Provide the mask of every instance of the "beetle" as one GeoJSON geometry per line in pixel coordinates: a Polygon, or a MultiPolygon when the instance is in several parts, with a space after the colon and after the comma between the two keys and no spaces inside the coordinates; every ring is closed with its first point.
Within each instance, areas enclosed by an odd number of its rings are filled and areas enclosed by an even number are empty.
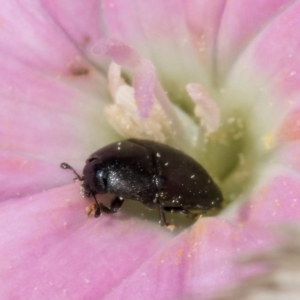
{"type": "Polygon", "coordinates": [[[87,160],[81,177],[68,163],[62,163],[61,167],[65,169],[71,169],[81,182],[81,192],[84,197],[93,197],[95,201],[95,217],[99,217],[103,213],[116,213],[121,207],[125,199],[138,200],[150,209],[158,209],[161,226],[168,226],[164,212],[180,213],[186,215],[195,216],[214,208],[221,208],[223,197],[221,191],[204,168],[195,160],[183,152],[168,145],[152,141],[133,138],[110,144],[91,154],[87,160]],[[109,208],[96,200],[96,194],[112,193],[114,197],[109,208]]]}

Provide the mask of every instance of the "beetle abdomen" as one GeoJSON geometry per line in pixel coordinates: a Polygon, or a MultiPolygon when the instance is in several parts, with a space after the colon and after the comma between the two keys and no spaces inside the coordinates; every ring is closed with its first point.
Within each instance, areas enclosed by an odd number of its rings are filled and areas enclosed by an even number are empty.
{"type": "Polygon", "coordinates": [[[129,141],[145,147],[152,155],[158,175],[162,177],[164,182],[164,186],[160,192],[160,197],[162,205],[168,207],[184,207],[185,209],[204,210],[214,207],[220,207],[223,200],[221,191],[204,168],[195,160],[181,151],[164,144],[156,143],[146,140],[142,140],[130,139],[129,141]]]}

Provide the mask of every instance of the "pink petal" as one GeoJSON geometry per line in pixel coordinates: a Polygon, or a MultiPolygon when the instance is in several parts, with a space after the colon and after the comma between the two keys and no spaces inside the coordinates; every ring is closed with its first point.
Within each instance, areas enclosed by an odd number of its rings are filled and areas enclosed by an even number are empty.
{"type": "Polygon", "coordinates": [[[0,58],[2,77],[0,99],[2,108],[0,112],[1,126],[0,132],[1,140],[0,145],[1,171],[5,172],[2,181],[0,192],[0,198],[13,197],[21,194],[25,195],[65,183],[68,177],[62,178],[66,173],[59,169],[60,162],[67,161],[77,168],[82,166],[87,156],[92,152],[113,139],[109,132],[110,127],[103,116],[104,100],[108,98],[107,89],[107,81],[82,55],[61,29],[49,16],[37,2],[29,8],[12,1],[2,7],[2,25],[0,29],[2,39],[7,42],[0,43],[0,50],[2,54],[0,58]],[[12,10],[15,17],[9,17],[12,10]],[[17,40],[10,37],[21,36],[17,40]],[[53,47],[53,39],[55,42],[57,47],[53,47]]]}
{"type": "MultiPolygon", "coordinates": [[[[26,161],[30,161],[37,166],[33,168],[39,172],[33,172],[24,166],[21,173],[26,177],[31,177],[35,186],[39,185],[45,189],[55,186],[62,170],[59,170],[59,163],[66,160],[77,167],[82,165],[87,156],[102,145],[106,144],[110,139],[106,139],[103,130],[107,125],[105,119],[100,117],[103,112],[103,103],[97,100],[96,92],[99,88],[93,88],[93,84],[82,84],[82,91],[73,88],[67,84],[63,84],[26,69],[21,64],[18,72],[23,72],[24,76],[16,77],[14,72],[2,69],[5,74],[2,84],[12,87],[1,99],[2,109],[0,113],[2,124],[0,131],[2,150],[0,156],[4,161],[1,165],[5,164],[17,166],[14,162],[17,159],[21,165],[26,161]],[[99,132],[95,132],[95,121],[98,125],[99,132]],[[9,151],[9,162],[4,158],[9,151]],[[31,88],[34,81],[35,89],[31,88]],[[90,91],[83,92],[89,87],[90,91]],[[42,182],[47,184],[41,186],[42,182]],[[94,130],[95,135],[91,134],[94,130]]],[[[8,188],[7,183],[11,184],[11,178],[20,176],[18,169],[11,168],[7,171],[1,186],[2,191],[8,188]]],[[[13,182],[14,187],[13,191],[25,192],[21,186],[25,183],[21,179],[13,182]]],[[[34,189],[27,190],[26,194],[31,193],[34,189]]]]}
{"type": "Polygon", "coordinates": [[[254,0],[256,1],[247,0],[242,2],[237,0],[226,2],[220,24],[218,35],[216,42],[217,61],[218,71],[222,77],[227,75],[227,73],[239,57],[256,38],[263,32],[268,29],[277,18],[284,15],[285,11],[292,7],[295,1],[285,0],[266,1],[262,0],[254,0]]]}
{"type": "MultiPolygon", "coordinates": [[[[207,67],[207,72],[215,72],[211,70],[216,67],[215,66],[216,45],[218,36],[218,32],[221,25],[222,16],[227,2],[223,0],[216,0],[212,6],[211,1],[207,0],[202,1],[196,0],[183,0],[183,7],[185,15],[186,22],[191,36],[191,40],[197,52],[198,58],[201,64],[207,67]]],[[[212,76],[216,74],[211,73],[212,76]]]]}
{"type": "Polygon", "coordinates": [[[215,218],[207,218],[201,219],[191,228],[187,230],[173,240],[173,242],[158,253],[149,261],[144,264],[112,292],[107,295],[107,299],[118,299],[123,295],[122,299],[130,299],[130,295],[134,292],[137,298],[152,299],[154,293],[157,299],[173,299],[177,298],[188,299],[207,299],[219,293],[222,289],[226,289],[248,276],[252,276],[263,271],[259,266],[253,268],[252,266],[241,268],[237,261],[245,255],[268,249],[278,241],[275,231],[277,225],[288,222],[298,222],[300,215],[300,190],[299,179],[291,172],[287,172],[283,175],[279,172],[271,177],[262,187],[258,188],[255,194],[240,208],[238,220],[215,218]]]}
{"type": "MultiPolygon", "coordinates": [[[[99,19],[101,15],[101,3],[97,0],[91,0],[87,3],[79,0],[67,0],[62,2],[58,0],[49,1],[47,0],[41,0],[41,5],[37,7],[39,11],[43,10],[47,12],[48,18],[53,20],[64,35],[66,39],[70,39],[82,53],[90,59],[95,59],[91,54],[92,48],[99,39],[104,37],[105,29],[101,26],[99,26],[99,19]]],[[[98,62],[101,61],[98,56],[98,62]]]]}
{"type": "Polygon", "coordinates": [[[269,81],[273,88],[278,100],[285,103],[285,106],[292,107],[298,101],[300,75],[298,71],[300,67],[300,59],[298,55],[298,50],[300,46],[300,42],[298,32],[300,21],[298,17],[300,10],[300,3],[296,1],[275,19],[259,36],[257,40],[250,49],[256,63],[255,68],[263,72],[261,76],[265,78],[269,81]],[[278,46],[279,41],[283,47],[278,46]]]}
{"type": "Polygon", "coordinates": [[[163,230],[159,233],[152,228],[159,225],[131,218],[121,213],[114,215],[100,217],[100,219],[88,218],[85,212],[85,206],[89,205],[91,201],[83,200],[79,195],[79,188],[76,183],[65,187],[56,189],[17,200],[6,201],[1,207],[1,242],[6,245],[1,250],[1,283],[0,291],[3,298],[10,299],[61,299],[66,297],[74,299],[101,298],[119,284],[142,264],[148,260],[164,245],[170,240],[170,231],[163,230]]]}
{"type": "MultiPolygon", "coordinates": [[[[300,60],[297,54],[300,46],[300,41],[298,37],[298,29],[300,21],[298,17],[300,9],[300,3],[296,2],[276,17],[264,30],[260,32],[239,58],[234,66],[230,76],[235,78],[239,76],[241,82],[250,75],[259,74],[259,78],[261,93],[259,96],[265,97],[271,111],[274,105],[277,110],[278,109],[280,114],[286,114],[288,110],[294,108],[298,101],[300,76],[297,71],[300,67],[300,60]],[[245,73],[245,65],[252,67],[245,73]],[[270,93],[270,97],[266,99],[266,92],[270,93]]],[[[254,84],[257,86],[257,80],[254,84]]]]}
{"type": "Polygon", "coordinates": [[[239,218],[239,222],[253,224],[261,224],[267,226],[274,226],[279,224],[299,221],[300,213],[300,193],[299,180],[293,171],[285,171],[279,170],[275,174],[247,201],[243,207],[241,207],[239,218]]]}
{"type": "Polygon", "coordinates": [[[216,81],[224,78],[239,56],[256,37],[260,31],[262,31],[272,23],[280,14],[293,5],[294,1],[284,0],[266,1],[262,0],[246,1],[241,2],[237,0],[230,1],[218,0],[212,5],[210,0],[203,1],[185,0],[183,6],[185,14],[187,25],[191,34],[192,40],[201,62],[208,65],[213,71],[212,75],[216,81]]]}
{"type": "Polygon", "coordinates": [[[175,0],[169,1],[151,0],[153,1],[126,2],[119,0],[105,0],[103,3],[103,16],[107,30],[107,35],[121,41],[134,49],[140,54],[142,58],[150,59],[155,66],[157,77],[162,81],[163,85],[168,85],[173,92],[174,95],[179,96],[184,94],[180,86],[174,85],[174,82],[180,82],[185,84],[191,81],[200,81],[206,78],[205,72],[198,67],[196,54],[190,42],[189,36],[184,17],[184,5],[181,1],[175,0]],[[172,77],[172,81],[167,80],[172,77]]]}
{"type": "Polygon", "coordinates": [[[26,195],[30,195],[43,190],[70,183],[72,179],[72,175],[68,175],[59,168],[59,163],[55,161],[50,162],[42,159],[36,158],[26,154],[22,154],[14,153],[8,149],[7,151],[0,151],[0,179],[1,183],[0,190],[0,199],[3,200],[13,198],[15,198],[26,195]]]}
{"type": "MultiPolygon", "coordinates": [[[[223,84],[230,99],[242,99],[249,104],[249,110],[247,113],[253,132],[257,132],[262,138],[268,134],[274,140],[273,147],[283,142],[298,139],[299,126],[298,121],[300,76],[298,71],[300,68],[300,60],[297,54],[300,47],[300,40],[298,36],[300,6],[300,2],[293,2],[293,4],[285,9],[282,13],[277,15],[251,42],[235,63],[223,84]]],[[[264,151],[269,149],[261,149],[264,151]]]]}
{"type": "Polygon", "coordinates": [[[119,64],[124,67],[130,68],[134,68],[139,63],[140,59],[140,57],[137,52],[125,44],[115,39],[111,39],[105,38],[107,39],[101,39],[93,48],[93,53],[98,56],[100,56],[100,57],[105,55],[109,57],[118,64],[119,64]]]}
{"type": "Polygon", "coordinates": [[[162,2],[158,0],[141,2],[126,2],[119,0],[108,1],[104,0],[103,5],[104,21],[106,21],[108,36],[113,37],[126,43],[132,45],[141,53],[145,54],[150,52],[156,45],[148,42],[155,38],[159,40],[167,38],[169,41],[174,40],[179,41],[180,37],[186,33],[182,10],[182,5],[180,1],[174,0],[166,2],[162,2]]]}
{"type": "Polygon", "coordinates": [[[208,299],[217,292],[220,288],[224,288],[233,283],[239,278],[246,276],[252,270],[241,270],[238,265],[233,264],[238,256],[245,251],[252,251],[258,248],[263,248],[272,243],[272,238],[263,230],[259,228],[255,235],[245,235],[244,229],[216,218],[205,218],[176,238],[173,242],[158,253],[149,261],[136,270],[135,273],[110,293],[106,295],[106,299],[131,299],[130,297],[134,292],[136,298],[148,300],[153,299],[153,294],[158,299],[208,299]]]}

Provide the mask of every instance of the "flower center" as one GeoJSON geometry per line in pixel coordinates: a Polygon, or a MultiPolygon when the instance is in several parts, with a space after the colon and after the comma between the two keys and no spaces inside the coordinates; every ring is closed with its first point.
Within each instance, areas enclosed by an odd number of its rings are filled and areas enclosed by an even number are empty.
{"type": "MultiPolygon", "coordinates": [[[[154,69],[149,61],[139,64],[131,86],[122,79],[120,66],[114,63],[110,66],[108,75],[110,92],[114,102],[105,109],[106,117],[113,127],[125,138],[137,138],[148,139],[169,144],[182,150],[196,159],[208,172],[219,186],[225,198],[225,207],[246,191],[252,181],[258,155],[254,141],[253,133],[249,129],[250,115],[246,105],[239,106],[240,101],[235,94],[231,95],[224,90],[217,92],[210,88],[210,93],[198,83],[191,83],[187,85],[182,97],[176,99],[177,105],[173,104],[155,77],[154,69]],[[190,108],[194,106],[194,112],[190,108]]],[[[265,143],[267,143],[269,138],[265,137],[265,143]]]]}

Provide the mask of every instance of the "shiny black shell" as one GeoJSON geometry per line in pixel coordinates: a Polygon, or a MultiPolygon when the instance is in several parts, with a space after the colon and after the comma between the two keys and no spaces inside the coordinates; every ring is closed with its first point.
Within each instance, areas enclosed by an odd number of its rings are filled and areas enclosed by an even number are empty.
{"type": "Polygon", "coordinates": [[[133,139],[129,139],[108,145],[92,154],[87,160],[83,172],[83,191],[86,196],[108,193],[114,194],[117,197],[139,201],[149,208],[155,209],[159,206],[165,211],[188,214],[187,213],[199,214],[213,208],[220,208],[223,200],[222,194],[220,190],[206,171],[198,162],[181,151],[164,144],[147,140],[133,139]]]}

